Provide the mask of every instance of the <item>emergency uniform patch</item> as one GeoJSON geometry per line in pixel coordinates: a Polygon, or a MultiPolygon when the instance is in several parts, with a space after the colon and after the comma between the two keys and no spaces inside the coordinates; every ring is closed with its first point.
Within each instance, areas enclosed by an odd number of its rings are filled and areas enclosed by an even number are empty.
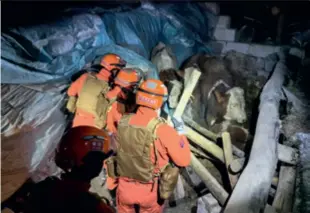
{"type": "Polygon", "coordinates": [[[83,137],[84,140],[88,142],[90,146],[92,151],[102,151],[103,149],[103,147],[104,137],[100,136],[96,136],[91,135],[83,137]]]}
{"type": "Polygon", "coordinates": [[[185,144],[183,139],[181,139],[179,143],[181,148],[185,148],[184,147],[185,144]]]}
{"type": "Polygon", "coordinates": [[[156,99],[152,99],[144,96],[138,96],[139,101],[148,103],[153,105],[157,104],[157,100],[156,99]]]}

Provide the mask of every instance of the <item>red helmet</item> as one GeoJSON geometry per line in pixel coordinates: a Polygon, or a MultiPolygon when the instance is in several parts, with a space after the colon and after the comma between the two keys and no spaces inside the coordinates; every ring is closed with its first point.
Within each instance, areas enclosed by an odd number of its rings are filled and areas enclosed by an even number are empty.
{"type": "Polygon", "coordinates": [[[114,78],[114,83],[122,88],[131,89],[139,83],[142,78],[142,71],[136,68],[125,68],[121,70],[120,70],[117,75],[115,79],[114,78]]]}
{"type": "Polygon", "coordinates": [[[160,108],[161,108],[162,104],[166,101],[168,96],[168,92],[166,87],[163,83],[162,81],[155,79],[148,79],[141,84],[136,94],[136,104],[143,106],[145,106],[156,110],[160,108]]]}
{"type": "Polygon", "coordinates": [[[56,152],[55,161],[58,166],[65,171],[69,171],[71,169],[76,166],[82,166],[84,158],[89,152],[102,152],[102,160],[108,157],[107,154],[109,150],[110,146],[110,137],[105,130],[101,130],[97,128],[88,126],[79,126],[70,129],[63,137],[58,147],[56,152]]]}
{"type": "Polygon", "coordinates": [[[126,66],[126,61],[122,59],[119,55],[110,53],[103,56],[100,62],[101,67],[102,66],[109,71],[112,71],[114,69],[120,69],[126,66]]]}

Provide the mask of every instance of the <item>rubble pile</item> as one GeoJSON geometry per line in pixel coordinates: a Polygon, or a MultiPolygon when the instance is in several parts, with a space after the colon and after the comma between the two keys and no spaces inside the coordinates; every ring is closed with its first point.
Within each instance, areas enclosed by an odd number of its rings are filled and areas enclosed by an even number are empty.
{"type": "MultiPolygon", "coordinates": [[[[284,141],[281,133],[286,131],[287,126],[280,124],[282,119],[284,125],[288,117],[283,118],[283,103],[289,105],[293,102],[301,103],[294,95],[289,93],[282,85],[288,85],[284,78],[289,72],[286,59],[291,55],[286,51],[271,54],[264,58],[233,51],[228,51],[219,58],[233,77],[234,81],[232,86],[238,86],[244,90],[245,106],[247,121],[241,124],[234,122],[228,123],[228,127],[219,131],[213,131],[206,125],[202,125],[188,113],[184,112],[183,119],[186,124],[187,136],[191,141],[192,159],[191,167],[183,169],[181,179],[186,192],[181,196],[174,196],[170,201],[166,212],[178,212],[187,203],[188,208],[198,212],[238,212],[258,212],[262,210],[269,212],[290,212],[293,207],[293,197],[295,188],[296,170],[296,165],[298,161],[298,148],[284,141]],[[254,207],[239,209],[248,204],[236,202],[244,199],[254,207]],[[249,176],[258,183],[251,187],[249,176]],[[256,193],[261,193],[261,201],[257,201],[256,193]],[[250,168],[262,171],[261,176],[250,168]],[[270,109],[275,104],[274,116],[270,109]],[[265,154],[260,152],[265,149],[266,159],[262,160],[265,154]],[[271,125],[269,129],[263,128],[264,125],[271,125]],[[269,140],[262,139],[269,135],[269,140]],[[243,182],[238,181],[243,175],[243,182]],[[265,165],[261,169],[258,164],[265,165]],[[240,138],[244,140],[240,145],[240,138]],[[279,109],[275,106],[279,105],[279,109]]],[[[177,89],[182,92],[170,94],[169,99],[180,100],[184,95],[184,91],[192,82],[193,72],[202,72],[195,88],[199,86],[205,77],[205,70],[201,70],[201,61],[197,60],[196,64],[184,70],[179,70],[175,67],[167,67],[159,71],[159,76],[167,85],[177,82],[184,86],[169,87],[169,91],[177,89]]],[[[196,96],[192,95],[185,109],[190,108],[196,96]]],[[[179,106],[170,105],[172,112],[179,106]]],[[[160,57],[156,55],[158,62],[160,57]]],[[[203,94],[210,91],[202,91],[203,94]]],[[[208,56],[203,60],[208,60],[208,56]]],[[[223,123],[228,122],[224,119],[223,123]]]]}

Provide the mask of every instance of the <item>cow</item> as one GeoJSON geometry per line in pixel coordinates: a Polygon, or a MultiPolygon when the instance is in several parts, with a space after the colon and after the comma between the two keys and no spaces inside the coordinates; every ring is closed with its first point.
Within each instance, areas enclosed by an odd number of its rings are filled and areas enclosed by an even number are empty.
{"type": "MultiPolygon", "coordinates": [[[[202,73],[199,81],[193,92],[194,99],[185,112],[186,115],[201,125],[211,130],[215,124],[226,122],[242,124],[246,122],[247,118],[245,108],[244,90],[239,87],[235,87],[233,77],[227,68],[224,62],[220,57],[210,56],[202,54],[198,54],[191,57],[183,64],[182,69],[177,73],[186,80],[186,76],[188,76],[184,70],[189,67],[196,66],[199,68],[202,73]]],[[[218,131],[224,131],[226,128],[218,131]]]]}

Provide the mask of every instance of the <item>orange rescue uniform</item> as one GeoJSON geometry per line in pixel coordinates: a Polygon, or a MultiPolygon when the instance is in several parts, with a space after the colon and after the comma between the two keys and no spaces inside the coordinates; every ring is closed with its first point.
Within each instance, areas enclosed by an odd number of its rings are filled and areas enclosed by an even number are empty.
{"type": "MultiPolygon", "coordinates": [[[[120,213],[135,212],[134,205],[135,204],[140,206],[140,213],[157,213],[163,211],[163,205],[158,203],[158,181],[147,183],[141,183],[137,181],[123,177],[119,177],[118,180],[118,186],[116,195],[118,212],[120,213]]],[[[184,136],[180,136],[177,131],[167,124],[162,124],[157,129],[156,134],[158,138],[154,143],[158,151],[158,163],[160,168],[163,168],[171,159],[178,167],[187,167],[190,163],[190,149],[188,139],[184,136]]],[[[146,126],[151,119],[158,116],[156,111],[146,107],[140,106],[136,114],[131,119],[129,124],[142,126],[146,126]]],[[[114,182],[110,178],[108,185],[109,189],[112,189],[114,182]]],[[[152,162],[155,163],[155,155],[154,150],[152,150],[151,157],[152,162]]]]}
{"type": "MultiPolygon", "coordinates": [[[[75,114],[75,118],[74,116],[72,127],[81,126],[91,126],[96,127],[95,124],[95,118],[93,114],[89,113],[77,108],[75,114]]],[[[81,76],[74,82],[71,84],[67,92],[68,96],[79,96],[86,80],[88,76],[87,72],[81,76]]],[[[104,69],[103,69],[98,73],[97,72],[96,77],[100,80],[102,80],[108,82],[111,74],[110,72],[104,69]]],[[[112,90],[107,93],[107,96],[111,99],[117,95],[116,91],[112,90]]]]}

